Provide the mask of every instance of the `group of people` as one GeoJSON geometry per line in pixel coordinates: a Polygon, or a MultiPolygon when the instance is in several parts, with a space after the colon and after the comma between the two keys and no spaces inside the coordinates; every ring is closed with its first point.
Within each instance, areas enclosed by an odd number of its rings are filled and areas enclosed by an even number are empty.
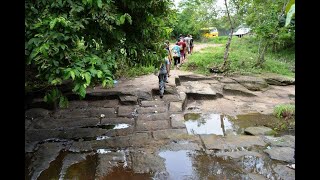
{"type": "Polygon", "coordinates": [[[174,61],[174,69],[179,69],[180,65],[184,63],[186,59],[186,54],[192,54],[193,47],[194,47],[192,35],[190,35],[184,36],[180,34],[178,39],[175,43],[171,49],[170,50],[170,45],[169,41],[166,41],[164,45],[164,49],[166,50],[167,54],[167,55],[162,63],[160,67],[159,76],[158,74],[159,84],[160,98],[162,98],[164,93],[164,91],[166,88],[166,84],[164,84],[168,82],[168,77],[170,77],[170,72],[172,61],[174,61]]]}

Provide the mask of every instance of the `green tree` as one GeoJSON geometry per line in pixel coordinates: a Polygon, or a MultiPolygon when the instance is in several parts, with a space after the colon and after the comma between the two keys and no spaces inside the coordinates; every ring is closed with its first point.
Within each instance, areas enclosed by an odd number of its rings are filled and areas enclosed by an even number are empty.
{"type": "Polygon", "coordinates": [[[40,84],[46,90],[45,101],[59,103],[60,106],[67,106],[67,100],[58,87],[65,82],[71,81],[72,85],[72,91],[77,94],[83,99],[86,94],[86,90],[89,86],[100,83],[104,86],[112,86],[114,76],[118,68],[124,68],[139,65],[150,65],[159,66],[160,59],[163,54],[160,46],[170,33],[165,25],[166,19],[169,13],[169,6],[171,2],[167,0],[160,1],[156,0],[141,0],[137,1],[123,0],[81,0],[76,1],[68,0],[27,0],[25,4],[25,53],[26,75],[26,90],[34,90],[35,84],[40,84]]]}

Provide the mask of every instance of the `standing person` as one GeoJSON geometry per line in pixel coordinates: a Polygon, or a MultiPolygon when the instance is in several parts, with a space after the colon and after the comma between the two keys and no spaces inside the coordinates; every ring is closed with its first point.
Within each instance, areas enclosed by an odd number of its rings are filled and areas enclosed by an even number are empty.
{"type": "Polygon", "coordinates": [[[186,45],[186,50],[188,53],[189,55],[190,53],[190,39],[191,39],[189,34],[184,38],[186,45]]]}
{"type": "MultiPolygon", "coordinates": [[[[164,92],[164,91],[166,88],[166,84],[168,72],[167,69],[169,69],[169,56],[167,53],[166,56],[163,58],[163,62],[161,63],[158,77],[159,83],[159,88],[160,98],[163,98],[164,92]]],[[[167,52],[168,54],[168,52],[166,48],[167,45],[165,43],[164,48],[167,52]]]]}
{"type": "Polygon", "coordinates": [[[185,53],[186,47],[186,43],[185,43],[183,38],[182,37],[178,43],[179,47],[180,45],[180,63],[183,64],[185,59],[185,53]]]}
{"type": "Polygon", "coordinates": [[[189,35],[190,39],[190,54],[192,54],[192,52],[194,44],[192,36],[193,35],[189,35]]]}
{"type": "Polygon", "coordinates": [[[170,68],[166,70],[168,70],[168,74],[167,72],[168,76],[169,77],[170,77],[170,73],[172,61],[173,59],[171,53],[170,47],[170,43],[167,39],[165,42],[166,46],[166,49],[168,52],[169,64],[170,62],[169,67],[170,68]]]}
{"type": "Polygon", "coordinates": [[[172,48],[171,51],[172,51],[172,55],[174,62],[174,69],[178,68],[179,70],[180,58],[180,48],[178,44],[179,41],[178,40],[172,48]]]}

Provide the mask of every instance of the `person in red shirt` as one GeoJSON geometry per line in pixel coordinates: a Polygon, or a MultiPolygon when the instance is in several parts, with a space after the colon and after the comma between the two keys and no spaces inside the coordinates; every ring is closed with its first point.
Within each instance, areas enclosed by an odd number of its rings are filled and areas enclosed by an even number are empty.
{"type": "Polygon", "coordinates": [[[178,46],[183,47],[181,48],[180,49],[180,60],[181,64],[183,64],[185,59],[186,45],[184,38],[182,38],[181,38],[179,43],[178,41],[178,46]]]}

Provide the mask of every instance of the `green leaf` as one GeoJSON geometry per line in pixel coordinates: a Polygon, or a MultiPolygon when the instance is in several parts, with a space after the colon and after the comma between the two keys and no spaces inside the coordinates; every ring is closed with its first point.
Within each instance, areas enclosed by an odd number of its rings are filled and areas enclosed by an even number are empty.
{"type": "Polygon", "coordinates": [[[59,107],[63,108],[67,108],[69,104],[67,98],[65,96],[61,96],[59,99],[59,107]]]}
{"type": "Polygon", "coordinates": [[[79,89],[79,94],[83,99],[85,97],[86,93],[86,89],[82,84],[79,89]]]}
{"type": "Polygon", "coordinates": [[[122,23],[123,25],[125,21],[125,17],[127,16],[123,15],[122,15],[119,20],[120,26],[122,23]]]}
{"type": "Polygon", "coordinates": [[[293,4],[295,4],[295,0],[290,0],[286,6],[285,11],[286,14],[289,12],[293,4]]]}
{"type": "Polygon", "coordinates": [[[100,78],[102,77],[103,73],[101,70],[98,70],[97,73],[97,77],[100,78]]]}
{"type": "Polygon", "coordinates": [[[85,83],[90,84],[91,78],[91,76],[89,72],[87,72],[84,74],[86,81],[87,82],[85,83]]]}
{"type": "Polygon", "coordinates": [[[63,83],[61,82],[63,81],[59,78],[57,78],[52,81],[51,82],[52,85],[55,85],[63,83]]]}
{"type": "Polygon", "coordinates": [[[50,20],[49,26],[50,24],[50,29],[53,29],[57,21],[56,17],[55,20],[54,18],[51,22],[50,20]]]}
{"type": "Polygon", "coordinates": [[[82,84],[77,83],[73,89],[72,91],[75,92],[77,92],[79,89],[81,85],[82,84]]]}
{"type": "Polygon", "coordinates": [[[105,78],[102,82],[102,87],[105,87],[107,83],[107,80],[105,78]]]}
{"type": "Polygon", "coordinates": [[[43,100],[45,101],[43,102],[48,102],[48,95],[45,95],[43,100]]]}
{"type": "Polygon", "coordinates": [[[38,48],[34,48],[36,49],[33,49],[29,57],[30,57],[31,60],[35,58],[33,57],[36,57],[38,54],[39,53],[38,48]]]}
{"type": "Polygon", "coordinates": [[[97,6],[100,8],[102,8],[102,0],[97,0],[97,6]]]}
{"type": "Polygon", "coordinates": [[[75,78],[75,72],[71,70],[70,73],[70,74],[72,78],[73,81],[75,78]]]}
{"type": "Polygon", "coordinates": [[[290,23],[292,18],[295,13],[295,4],[293,4],[290,8],[290,9],[287,14],[285,26],[288,26],[290,23]]]}

